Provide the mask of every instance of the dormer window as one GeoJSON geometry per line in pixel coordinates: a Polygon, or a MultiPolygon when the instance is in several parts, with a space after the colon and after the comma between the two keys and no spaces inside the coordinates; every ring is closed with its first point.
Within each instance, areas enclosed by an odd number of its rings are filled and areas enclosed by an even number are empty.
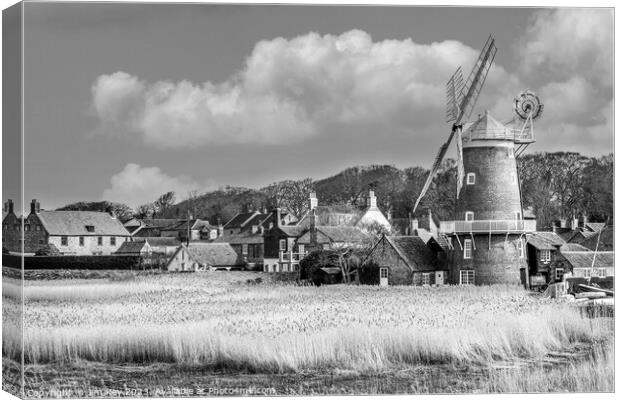
{"type": "Polygon", "coordinates": [[[92,225],[86,225],[85,227],[88,233],[89,232],[93,232],[95,231],[95,227],[92,225]]]}
{"type": "Polygon", "coordinates": [[[469,185],[474,185],[475,183],[476,177],[475,173],[468,173],[466,176],[466,184],[469,185]]]}

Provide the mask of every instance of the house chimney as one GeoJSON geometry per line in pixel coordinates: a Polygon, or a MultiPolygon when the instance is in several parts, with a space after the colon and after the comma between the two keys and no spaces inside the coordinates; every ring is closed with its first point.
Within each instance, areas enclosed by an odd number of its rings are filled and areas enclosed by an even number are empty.
{"type": "Polygon", "coordinates": [[[376,209],[377,207],[377,200],[375,194],[373,189],[369,190],[369,196],[368,201],[369,199],[368,208],[371,209],[376,209]]]}
{"type": "Polygon", "coordinates": [[[310,195],[310,199],[309,197],[310,202],[309,207],[310,205],[310,210],[314,210],[318,205],[318,200],[316,194],[316,192],[311,192],[310,195]]]}
{"type": "Polygon", "coordinates": [[[4,208],[4,210],[8,212],[8,214],[14,214],[14,204],[12,199],[8,199],[6,203],[5,201],[4,208]]]}
{"type": "Polygon", "coordinates": [[[311,210],[310,219],[310,243],[311,247],[316,248],[318,244],[317,243],[316,218],[317,220],[316,212],[315,208],[311,210]]]}
{"type": "Polygon", "coordinates": [[[585,227],[588,222],[588,218],[587,214],[583,213],[583,226],[585,227]]]}
{"type": "Polygon", "coordinates": [[[576,230],[579,226],[579,220],[573,216],[571,224],[571,230],[576,230]]]}
{"type": "Polygon", "coordinates": [[[410,219],[409,224],[409,235],[413,236],[415,233],[418,228],[419,230],[419,221],[416,219],[410,219]]]}
{"type": "Polygon", "coordinates": [[[220,218],[218,218],[217,223],[218,221],[217,236],[219,237],[223,236],[224,230],[222,223],[220,218]]]}
{"type": "Polygon", "coordinates": [[[560,219],[560,228],[566,228],[567,226],[567,220],[563,218],[564,219],[560,219]]]}
{"type": "Polygon", "coordinates": [[[31,214],[35,214],[39,213],[40,209],[40,203],[36,201],[36,199],[31,200],[30,211],[31,214]]]}
{"type": "Polygon", "coordinates": [[[276,207],[273,212],[274,218],[275,219],[274,224],[275,227],[279,228],[281,224],[281,209],[278,207],[276,207]]]}

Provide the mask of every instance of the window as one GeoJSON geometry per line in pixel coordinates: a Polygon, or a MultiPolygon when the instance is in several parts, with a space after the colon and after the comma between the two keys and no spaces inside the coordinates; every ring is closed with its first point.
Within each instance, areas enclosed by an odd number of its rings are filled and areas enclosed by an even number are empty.
{"type": "Polygon", "coordinates": [[[301,254],[305,254],[305,245],[303,244],[298,244],[298,253],[301,254]]]}
{"type": "Polygon", "coordinates": [[[94,232],[95,229],[94,226],[90,225],[86,225],[85,227],[88,232],[94,232]]]}
{"type": "Polygon", "coordinates": [[[606,269],[604,268],[597,268],[596,271],[595,276],[602,277],[606,277],[606,269]]]}
{"type": "Polygon", "coordinates": [[[551,254],[550,250],[540,250],[540,261],[544,263],[549,263],[551,260],[551,254]]]}
{"type": "Polygon", "coordinates": [[[15,230],[18,231],[20,231],[20,225],[18,224],[15,225],[15,230]]]}
{"type": "Polygon", "coordinates": [[[523,241],[520,239],[519,239],[516,244],[517,248],[517,253],[518,251],[519,258],[524,258],[524,250],[523,241]]]}
{"type": "Polygon", "coordinates": [[[591,272],[593,271],[589,268],[584,268],[583,271],[583,277],[588,278],[592,277],[591,276],[591,272]]]}
{"type": "Polygon", "coordinates": [[[279,242],[279,251],[286,251],[286,241],[285,239],[281,239],[279,242]]]}
{"type": "Polygon", "coordinates": [[[463,285],[473,285],[474,283],[475,275],[475,271],[471,270],[461,270],[460,273],[460,284],[463,285]]]}
{"type": "Polygon", "coordinates": [[[514,216],[515,214],[515,218],[516,220],[520,220],[522,219],[522,215],[520,211],[515,211],[514,216]]]}
{"type": "Polygon", "coordinates": [[[84,237],[80,236],[79,239],[79,246],[83,247],[84,245],[84,237]]]}
{"type": "Polygon", "coordinates": [[[465,221],[473,221],[474,219],[474,212],[468,211],[465,214],[465,221]]]}
{"type": "Polygon", "coordinates": [[[471,239],[465,239],[464,241],[463,258],[466,259],[471,259],[472,257],[472,243],[471,239]]]}
{"type": "Polygon", "coordinates": [[[242,253],[243,255],[247,255],[248,253],[248,244],[242,244],[242,253]]]}
{"type": "Polygon", "coordinates": [[[39,225],[35,225],[35,231],[39,231],[41,230],[41,226],[39,225]]]}
{"type": "Polygon", "coordinates": [[[116,244],[116,237],[110,237],[110,244],[111,246],[115,246],[116,244]]]}
{"type": "Polygon", "coordinates": [[[556,268],[555,271],[555,280],[557,281],[561,281],[563,277],[564,271],[564,269],[562,268],[556,268]]]}
{"type": "Polygon", "coordinates": [[[422,285],[430,285],[430,273],[423,273],[422,276],[422,285]]]}
{"type": "Polygon", "coordinates": [[[61,236],[61,245],[63,246],[67,246],[68,244],[68,237],[66,236],[61,236]]]}
{"type": "Polygon", "coordinates": [[[388,278],[388,268],[380,268],[380,278],[388,278]]]}
{"type": "Polygon", "coordinates": [[[24,230],[27,231],[31,230],[30,229],[30,228],[29,224],[25,224],[24,226],[24,230]]]}
{"type": "Polygon", "coordinates": [[[99,236],[101,237],[98,237],[97,242],[98,246],[102,246],[103,244],[103,237],[99,236]]]}
{"type": "Polygon", "coordinates": [[[45,241],[43,239],[39,239],[38,243],[40,244],[44,244],[45,241]]]}
{"type": "Polygon", "coordinates": [[[475,183],[476,176],[475,173],[468,173],[466,176],[466,184],[469,185],[474,185],[475,183]]]}

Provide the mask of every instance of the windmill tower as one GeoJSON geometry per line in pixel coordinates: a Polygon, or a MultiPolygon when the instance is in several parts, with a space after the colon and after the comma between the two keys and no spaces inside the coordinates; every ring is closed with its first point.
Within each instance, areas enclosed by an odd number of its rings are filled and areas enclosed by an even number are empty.
{"type": "Polygon", "coordinates": [[[416,203],[415,208],[430,185],[436,169],[440,164],[452,139],[456,138],[458,176],[457,181],[457,199],[453,221],[441,221],[439,232],[447,238],[451,246],[448,256],[448,282],[452,284],[526,283],[527,271],[524,233],[536,230],[535,220],[524,220],[521,199],[516,158],[533,140],[533,120],[541,115],[542,107],[537,97],[529,92],[522,93],[514,102],[515,118],[507,124],[500,123],[486,111],[478,116],[473,122],[464,123],[469,117],[475,105],[497,50],[490,35],[467,81],[463,83],[460,67],[447,83],[448,106],[447,121],[453,122],[452,131],[448,140],[441,148],[421,194],[416,203]]]}

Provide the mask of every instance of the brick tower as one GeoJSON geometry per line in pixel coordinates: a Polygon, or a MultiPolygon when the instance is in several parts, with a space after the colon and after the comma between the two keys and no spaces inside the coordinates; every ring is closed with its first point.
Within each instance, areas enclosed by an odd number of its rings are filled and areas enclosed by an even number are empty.
{"type": "Polygon", "coordinates": [[[456,203],[454,221],[441,221],[440,231],[451,239],[453,250],[449,256],[449,274],[448,281],[453,284],[490,284],[499,283],[518,284],[526,282],[527,268],[524,233],[536,230],[536,220],[523,220],[523,214],[515,150],[532,142],[531,131],[527,130],[510,128],[494,119],[487,111],[466,127],[462,135],[463,176],[461,189],[456,203]]]}

